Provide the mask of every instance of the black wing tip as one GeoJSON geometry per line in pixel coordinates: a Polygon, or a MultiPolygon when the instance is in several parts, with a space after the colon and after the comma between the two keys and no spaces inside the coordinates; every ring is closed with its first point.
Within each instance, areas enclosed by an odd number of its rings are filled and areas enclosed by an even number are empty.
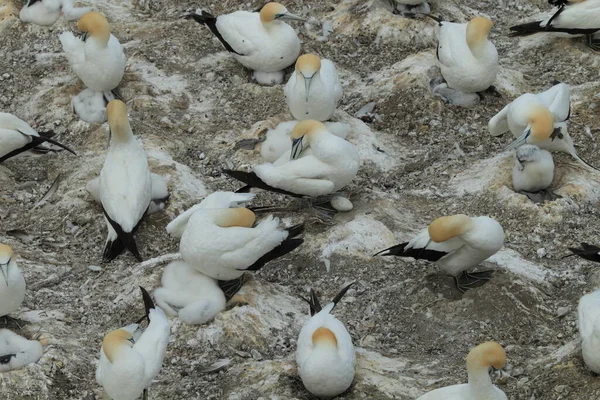
{"type": "Polygon", "coordinates": [[[439,17],[436,17],[430,14],[420,13],[417,15],[421,15],[429,18],[437,22],[440,27],[444,21],[439,17]]]}
{"type": "Polygon", "coordinates": [[[380,256],[403,256],[405,248],[408,244],[408,242],[405,242],[385,249],[378,252],[373,255],[373,257],[380,256]]]}
{"type": "Polygon", "coordinates": [[[143,287],[139,285],[140,291],[141,291],[145,309],[146,316],[145,317],[148,321],[149,324],[150,322],[150,310],[155,309],[156,307],[150,295],[147,290],[143,287]]]}
{"type": "Polygon", "coordinates": [[[339,293],[336,295],[332,301],[334,304],[334,308],[338,303],[344,296],[353,285],[356,284],[356,281],[352,281],[341,289],[339,293]]]}
{"type": "Polygon", "coordinates": [[[112,261],[122,254],[125,249],[125,246],[118,238],[113,241],[107,241],[103,254],[103,262],[108,263],[112,261]]]}
{"type": "Polygon", "coordinates": [[[310,291],[310,295],[309,302],[310,312],[311,316],[312,316],[321,311],[322,309],[318,296],[313,288],[311,288],[310,291]]]}
{"type": "Polygon", "coordinates": [[[206,12],[207,11],[202,10],[200,14],[196,13],[197,12],[191,13],[189,13],[184,15],[184,19],[193,19],[197,22],[201,24],[205,24],[210,21],[216,19],[216,17],[210,13],[206,12]]]}
{"type": "Polygon", "coordinates": [[[288,228],[286,228],[286,231],[288,231],[288,237],[285,239],[291,239],[296,237],[304,233],[305,229],[305,223],[299,223],[301,224],[294,225],[288,228]]]}
{"type": "Polygon", "coordinates": [[[528,23],[513,26],[509,28],[511,32],[509,35],[512,37],[526,36],[545,31],[545,29],[539,25],[543,21],[536,21],[528,23]]]}
{"type": "Polygon", "coordinates": [[[294,250],[304,243],[304,239],[293,238],[291,239],[286,239],[280,244],[276,247],[259,258],[255,263],[244,269],[237,269],[243,271],[258,271],[265,265],[269,262],[286,255],[294,250]]]}
{"type": "Polygon", "coordinates": [[[293,197],[303,197],[303,195],[298,194],[274,187],[269,185],[263,181],[253,172],[238,171],[226,169],[222,169],[223,173],[229,176],[246,184],[246,186],[242,188],[237,190],[236,193],[241,193],[253,188],[269,191],[286,195],[293,197]]]}

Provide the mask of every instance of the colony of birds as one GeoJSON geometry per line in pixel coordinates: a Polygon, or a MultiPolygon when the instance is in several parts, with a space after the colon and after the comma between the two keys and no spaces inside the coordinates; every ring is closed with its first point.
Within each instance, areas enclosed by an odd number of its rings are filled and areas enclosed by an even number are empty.
{"type": "MultiPolygon", "coordinates": [[[[570,133],[573,123],[572,87],[566,79],[555,79],[536,93],[519,92],[519,72],[501,68],[491,16],[469,9],[464,22],[448,22],[443,7],[416,0],[353,3],[347,13],[387,13],[388,21],[436,27],[436,74],[418,69],[428,61],[409,58],[402,74],[429,77],[422,101],[469,116],[493,109],[483,136],[513,135],[496,152],[491,168],[481,163],[469,172],[457,173],[452,186],[463,187],[455,205],[441,212],[428,197],[427,174],[417,177],[412,201],[432,204],[426,217],[416,210],[398,210],[426,223],[414,224],[396,235],[402,239],[373,240],[383,227],[377,220],[364,221],[369,213],[379,213],[382,201],[394,202],[397,188],[387,182],[382,186],[393,189],[388,199],[374,187],[379,184],[369,162],[382,169],[385,148],[367,124],[377,126],[386,104],[367,103],[351,116],[338,109],[349,83],[332,58],[323,57],[336,25],[323,23],[320,53],[304,51],[297,32],[318,22],[292,11],[293,4],[268,3],[249,10],[215,16],[204,9],[179,14],[178,24],[196,22],[208,28],[225,50],[219,59],[237,60],[248,72],[238,90],[252,92],[265,85],[279,99],[294,120],[237,128],[251,133],[228,135],[221,145],[235,155],[210,173],[223,182],[208,191],[190,166],[178,163],[148,140],[141,140],[137,127],[156,129],[152,124],[131,124],[145,106],[144,97],[125,85],[127,67],[160,76],[148,56],[146,67],[131,62],[110,21],[114,11],[103,2],[96,9],[74,7],[70,0],[28,0],[19,10],[11,3],[2,6],[3,29],[30,29],[21,22],[51,27],[60,18],[78,20],[74,31],[66,30],[57,36],[75,80],[63,113],[82,132],[93,129],[108,135],[108,148],[73,138],[64,130],[38,128],[19,117],[19,107],[0,113],[0,163],[4,189],[10,180],[24,182],[29,166],[18,161],[56,158],[68,171],[74,157],[100,157],[99,170],[87,179],[53,180],[43,198],[31,208],[42,210],[53,206],[52,199],[71,190],[83,192],[90,209],[99,215],[93,222],[107,231],[104,244],[87,242],[103,265],[79,268],[82,271],[114,274],[115,279],[91,285],[89,277],[79,289],[116,295],[106,284],[120,282],[114,311],[98,310],[104,317],[98,361],[94,365],[97,390],[90,390],[91,376],[69,371],[92,392],[103,392],[111,399],[200,398],[198,393],[183,392],[176,382],[182,377],[211,376],[217,391],[202,397],[315,396],[319,398],[507,399],[551,397],[538,376],[529,375],[537,368],[568,377],[600,372],[600,291],[580,294],[576,324],[567,322],[568,306],[556,310],[559,323],[571,325],[574,339],[527,367],[511,367],[511,359],[523,357],[507,337],[514,326],[498,323],[519,309],[531,315],[531,303],[562,287],[572,265],[583,262],[562,257],[560,274],[519,257],[513,239],[539,241],[541,229],[510,231],[548,214],[553,224],[563,222],[559,215],[593,207],[598,183],[593,160],[584,162],[570,133]],[[363,312],[389,314],[388,324],[404,324],[397,307],[424,322],[425,332],[398,340],[433,341],[431,366],[409,366],[400,348],[388,350],[390,358],[371,352],[378,347],[373,335],[356,333],[365,329],[345,325],[355,311],[336,319],[334,309],[345,298],[356,303],[367,291],[390,289],[388,296],[417,297],[418,281],[435,299],[425,304],[378,306],[377,292],[363,312]],[[311,252],[319,251],[334,298],[322,304],[312,281],[299,284],[304,290],[295,295],[309,312],[290,321],[290,300],[261,281],[268,271],[288,263],[287,273],[271,273],[284,286],[311,252]],[[469,328],[472,337],[460,355],[453,336],[461,334],[429,320],[432,307],[463,308],[464,316],[474,316],[477,300],[502,294],[515,302],[505,311],[494,305],[483,320],[469,328]],[[188,371],[178,367],[186,356],[173,356],[168,346],[213,346],[222,337],[241,336],[237,349],[228,344],[218,351],[227,358],[188,371]],[[164,230],[179,243],[179,252],[145,257],[144,229],[164,230]],[[443,370],[429,372],[437,359],[467,358],[462,378],[446,382],[443,370]],[[362,271],[336,276],[336,252],[351,251],[360,263],[372,264],[362,271]],[[477,198],[486,184],[514,215],[492,215],[492,207],[477,207],[477,198]],[[257,343],[276,341],[282,354],[265,364],[257,343]],[[453,282],[424,279],[419,267],[431,264],[453,282]],[[416,270],[404,282],[394,285],[392,270],[409,266],[416,270]],[[385,262],[387,272],[372,277],[371,267],[388,255],[398,259],[385,262]],[[268,376],[290,376],[287,385],[264,384],[268,376]],[[254,319],[257,334],[247,343],[244,329],[254,319]],[[513,290],[523,278],[536,283],[527,290],[513,290]],[[236,366],[235,356],[244,358],[247,349],[253,361],[236,366]],[[504,269],[477,269],[488,259],[504,269]],[[507,368],[498,376],[498,387],[492,383],[491,370],[507,368]],[[172,218],[153,219],[178,205],[172,218]],[[565,153],[571,160],[554,163],[553,155],[565,153]],[[370,211],[359,215],[352,200],[370,211]],[[149,268],[162,278],[142,276],[149,268]],[[501,179],[502,194],[492,181],[501,179]],[[387,281],[376,290],[370,285],[387,281]]],[[[43,251],[53,238],[32,239],[24,228],[7,228],[0,247],[0,376],[8,378],[9,396],[68,398],[63,389],[32,384],[26,373],[57,376],[50,353],[73,345],[57,336],[66,334],[49,328],[50,319],[69,320],[64,314],[22,309],[27,296],[34,298],[75,272],[74,266],[28,286],[28,264],[19,254],[27,248],[44,264],[43,251]]],[[[600,3],[597,0],[553,1],[542,19],[511,26],[512,36],[549,35],[569,37],[560,50],[578,43],[572,38],[585,37],[578,51],[598,58],[592,52],[600,50],[600,3]]],[[[585,243],[562,244],[571,254],[600,263],[600,247],[585,243]]],[[[566,383],[551,388],[556,398],[593,396],[595,388],[574,388],[566,383]]],[[[82,227],[72,222],[68,206],[56,211],[74,238],[82,227]]],[[[90,361],[91,343],[80,343],[71,350],[90,361]]],[[[466,156],[457,141],[446,161],[466,156]]],[[[169,130],[177,129],[168,112],[158,121],[169,130]]],[[[96,307],[87,297],[79,321],[89,320],[86,309],[96,307]]],[[[414,109],[414,94],[398,110],[414,109]]],[[[191,109],[189,97],[173,107],[191,109]]],[[[548,258],[547,249],[537,248],[537,258],[548,258]]],[[[562,225],[552,232],[561,241],[562,225]]],[[[200,116],[206,124],[217,114],[200,116]]],[[[208,52],[206,64],[218,63],[208,52]]],[[[10,200],[10,192],[2,193],[2,201],[10,200]]],[[[413,134],[411,141],[429,140],[413,134]]],[[[164,91],[170,86],[154,80],[164,91]]]]}

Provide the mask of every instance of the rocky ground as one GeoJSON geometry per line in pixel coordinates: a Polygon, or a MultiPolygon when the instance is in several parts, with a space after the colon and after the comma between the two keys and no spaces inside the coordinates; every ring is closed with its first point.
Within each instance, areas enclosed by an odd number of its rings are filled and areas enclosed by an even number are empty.
{"type": "MultiPolygon", "coordinates": [[[[306,24],[295,23],[304,48],[336,62],[346,94],[334,119],[352,124],[348,139],[358,147],[363,161],[359,175],[348,189],[356,209],[324,224],[310,211],[282,214],[286,223],[309,222],[304,245],[291,256],[267,266],[243,289],[248,305],[233,305],[205,327],[190,327],[175,319],[162,371],[150,391],[150,399],[310,399],[297,376],[294,359],[295,340],[308,312],[299,297],[311,286],[328,300],[349,280],[358,282],[334,312],[346,325],[358,350],[357,374],[354,385],[341,399],[413,399],[433,388],[467,381],[464,360],[469,348],[492,339],[505,346],[509,363],[494,381],[512,399],[596,399],[600,394],[600,381],[583,366],[577,330],[576,312],[578,297],[600,285],[600,274],[595,265],[575,258],[561,258],[581,240],[597,242],[599,178],[564,155],[555,156],[557,170],[552,189],[564,197],[539,206],[511,190],[512,155],[500,151],[513,138],[488,135],[487,120],[520,93],[542,91],[558,80],[572,84],[572,117],[569,129],[583,158],[600,167],[597,145],[600,58],[577,40],[536,37],[521,40],[507,37],[509,26],[549,9],[543,1],[489,1],[433,2],[432,13],[448,20],[465,21],[478,14],[492,18],[500,32],[491,35],[500,53],[501,70],[496,85],[499,95],[489,95],[471,110],[448,106],[429,92],[428,81],[439,73],[435,65],[436,24],[429,19],[409,20],[392,14],[383,0],[297,0],[284,2],[293,13],[311,18],[306,24]],[[410,260],[371,258],[372,253],[406,239],[437,216],[456,213],[490,215],[506,228],[506,247],[483,266],[496,270],[490,283],[462,295],[436,266],[410,260]],[[375,121],[366,124],[354,115],[369,102],[376,102],[375,121]],[[202,375],[203,367],[225,357],[231,361],[225,371],[202,375]],[[326,38],[323,26],[334,29],[326,38]]],[[[104,397],[93,376],[103,334],[138,319],[144,311],[137,287],[157,288],[166,255],[178,252],[178,243],[165,232],[167,222],[211,192],[240,187],[221,173],[222,168],[246,168],[259,160],[259,152],[233,149],[239,139],[255,136],[264,128],[289,119],[281,86],[261,88],[223,49],[207,29],[180,17],[197,6],[218,14],[237,9],[256,9],[262,2],[166,0],[95,0],[86,2],[106,14],[130,61],[119,92],[127,101],[133,128],[148,152],[152,170],[165,176],[172,196],[166,210],[147,219],[136,238],[146,262],[139,264],[128,254],[109,264],[100,264],[106,229],[101,211],[85,190],[85,183],[99,174],[107,143],[107,126],[79,121],[70,111],[70,99],[83,88],[62,54],[58,34],[75,26],[61,19],[52,29],[23,24],[12,14],[13,3],[0,4],[0,111],[14,113],[39,130],[55,130],[58,139],[77,150],[78,158],[67,154],[19,157],[0,166],[0,241],[14,247],[28,284],[19,330],[28,337],[41,333],[49,340],[43,358],[35,365],[0,376],[4,399],[99,399],[104,397]],[[46,203],[37,203],[58,177],[58,189],[46,203]]],[[[286,197],[259,193],[256,204],[286,203],[286,197]]]]}

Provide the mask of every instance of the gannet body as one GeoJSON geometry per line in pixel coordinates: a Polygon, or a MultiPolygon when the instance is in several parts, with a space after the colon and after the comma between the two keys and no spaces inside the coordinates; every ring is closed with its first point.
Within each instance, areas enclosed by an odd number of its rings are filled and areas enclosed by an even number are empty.
{"type": "Polygon", "coordinates": [[[13,250],[8,245],[0,244],[0,318],[18,310],[23,302],[25,296],[26,286],[25,280],[17,264],[13,250]]]}
{"type": "Polygon", "coordinates": [[[582,352],[585,364],[591,370],[596,373],[600,373],[600,290],[599,289],[580,298],[578,309],[578,318],[579,330],[582,340],[582,352]]]}

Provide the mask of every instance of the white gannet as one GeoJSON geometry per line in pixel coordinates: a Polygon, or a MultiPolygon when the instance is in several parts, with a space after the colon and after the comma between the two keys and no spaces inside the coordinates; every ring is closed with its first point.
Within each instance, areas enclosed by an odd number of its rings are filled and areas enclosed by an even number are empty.
{"type": "Polygon", "coordinates": [[[596,289],[595,291],[581,297],[578,308],[578,322],[579,330],[582,340],[582,353],[584,361],[587,367],[597,374],[600,374],[600,289],[596,289]]]}
{"type": "Polygon", "coordinates": [[[597,36],[600,31],[600,0],[550,0],[549,3],[558,7],[554,13],[541,21],[536,21],[514,26],[510,28],[512,36],[526,36],[538,33],[551,33],[557,36],[571,36],[573,37],[586,35],[587,41],[587,45],[595,51],[600,51],[600,38],[597,36]]]}
{"type": "Polygon", "coordinates": [[[17,264],[13,250],[8,245],[0,244],[0,317],[6,316],[11,313],[17,311],[20,307],[25,297],[26,285],[25,280],[17,264]]]}
{"type": "Polygon", "coordinates": [[[108,235],[104,253],[104,261],[111,261],[123,252],[126,247],[132,253],[138,261],[142,261],[133,234],[147,211],[152,199],[152,181],[145,152],[133,134],[128,119],[126,105],[121,100],[115,100],[109,103],[107,110],[110,133],[110,145],[99,179],[99,187],[100,197],[108,230],[108,235]]]}
{"type": "Polygon", "coordinates": [[[417,15],[428,14],[430,13],[430,7],[427,1],[421,0],[387,0],[391,6],[394,14],[400,14],[404,16],[409,18],[413,18],[417,16],[417,15]]]}
{"type": "Polygon", "coordinates": [[[22,368],[29,364],[37,362],[43,356],[43,345],[41,341],[35,340],[29,340],[7,329],[0,329],[0,373],[2,373],[22,368]]]}
{"type": "Polygon", "coordinates": [[[59,18],[62,13],[67,20],[74,20],[78,19],[85,14],[92,11],[92,7],[75,8],[73,5],[73,0],[27,0],[20,12],[20,21],[33,23],[39,25],[46,26],[53,25],[59,18]]]}
{"type": "Polygon", "coordinates": [[[483,17],[476,17],[466,24],[461,24],[442,21],[438,21],[440,26],[438,37],[437,57],[441,70],[442,75],[449,87],[463,93],[474,93],[483,91],[489,88],[494,82],[499,69],[497,50],[493,43],[488,39],[488,35],[493,25],[492,21],[483,17]]]}
{"type": "Polygon", "coordinates": [[[355,375],[355,352],[352,340],[343,323],[330,313],[353,283],[343,288],[339,294],[328,304],[322,308],[313,289],[309,300],[304,299],[309,303],[311,317],[304,325],[301,330],[297,341],[296,360],[298,367],[298,372],[306,389],[314,395],[320,398],[332,398],[346,391],[352,383],[355,375]]]}
{"type": "Polygon", "coordinates": [[[334,64],[329,60],[320,58],[313,54],[304,54],[296,60],[295,71],[290,77],[284,89],[285,94],[290,112],[296,120],[306,120],[311,119],[321,121],[326,121],[332,117],[343,94],[342,87],[334,64]]]}
{"type": "Polygon", "coordinates": [[[267,163],[254,166],[252,173],[238,171],[224,170],[225,173],[247,184],[243,190],[253,187],[286,194],[298,197],[305,196],[315,197],[327,195],[337,191],[348,185],[357,174],[360,164],[360,158],[357,150],[351,143],[330,133],[323,123],[313,120],[306,120],[297,124],[290,136],[292,147],[289,155],[285,154],[273,164],[267,163]]]}
{"type": "Polygon", "coordinates": [[[469,353],[466,360],[468,375],[468,383],[444,387],[431,391],[420,397],[416,400],[507,400],[506,394],[500,389],[492,384],[489,372],[490,368],[494,368],[498,369],[503,368],[506,363],[506,354],[502,346],[494,342],[487,342],[479,345],[472,349],[469,353]]]}
{"type": "Polygon", "coordinates": [[[253,76],[260,84],[277,84],[282,83],[284,75],[283,70],[294,63],[299,56],[301,43],[294,29],[283,21],[304,21],[306,20],[292,14],[281,4],[274,2],[269,2],[258,12],[238,11],[228,14],[215,17],[204,11],[200,14],[194,14],[190,16],[200,24],[205,24],[220,41],[227,50],[245,67],[253,71],[253,76]]]}
{"type": "Polygon", "coordinates": [[[23,152],[30,150],[34,150],[44,152],[52,151],[51,149],[45,148],[42,145],[47,142],[60,147],[74,154],[76,153],[68,147],[50,138],[55,134],[52,131],[40,133],[36,131],[28,124],[14,115],[0,112],[0,163],[23,152]]]}
{"type": "Polygon", "coordinates": [[[147,400],[147,388],[160,371],[168,342],[170,331],[168,319],[161,308],[154,306],[151,298],[144,288],[140,287],[142,292],[149,326],[142,333],[136,323],[108,333],[104,338],[100,354],[100,358],[96,373],[96,382],[102,386],[110,398],[117,400],[137,400],[141,394],[147,400]]]}
{"type": "Polygon", "coordinates": [[[450,216],[445,216],[437,218],[425,229],[408,242],[402,243],[379,252],[374,255],[406,257],[410,257],[434,262],[454,278],[458,289],[464,292],[469,289],[469,286],[481,280],[476,274],[466,272],[493,255],[501,249],[504,243],[504,231],[501,225],[493,219],[486,216],[474,217],[459,214],[450,216]]]}
{"type": "Polygon", "coordinates": [[[177,261],[166,266],[162,275],[162,286],[154,291],[156,303],[169,315],[178,317],[184,322],[191,325],[202,325],[214,319],[217,314],[225,309],[226,303],[225,295],[219,286],[216,280],[197,271],[185,262],[177,261]]]}
{"type": "Polygon", "coordinates": [[[515,161],[512,174],[513,188],[516,192],[524,191],[532,193],[541,191],[549,187],[552,182],[554,175],[554,164],[552,156],[548,151],[540,149],[537,145],[523,145],[516,149],[515,154],[515,161]]]}
{"type": "Polygon", "coordinates": [[[75,73],[83,82],[87,88],[94,90],[95,94],[85,90],[79,94],[84,98],[75,97],[72,102],[73,109],[81,118],[86,117],[91,120],[86,122],[100,122],[95,118],[87,117],[88,115],[97,116],[110,100],[114,99],[111,91],[117,87],[121,81],[124,74],[126,59],[122,46],[117,38],[111,34],[109,23],[101,13],[95,12],[89,12],[82,16],[77,23],[78,29],[85,33],[82,38],[75,37],[72,32],[64,32],[59,37],[64,51],[71,67],[75,73]],[[103,107],[98,107],[98,104],[104,99],[103,107]],[[93,99],[95,95],[99,100],[93,99]]]}

